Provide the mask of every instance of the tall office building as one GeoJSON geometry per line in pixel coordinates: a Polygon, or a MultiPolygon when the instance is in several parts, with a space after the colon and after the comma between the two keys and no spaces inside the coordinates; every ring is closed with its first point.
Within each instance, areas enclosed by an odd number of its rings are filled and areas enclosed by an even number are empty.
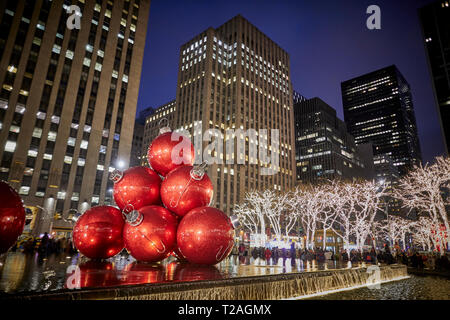
{"type": "Polygon", "coordinates": [[[419,14],[422,26],[422,29],[429,68],[433,79],[433,88],[437,105],[437,110],[447,153],[450,154],[450,1],[446,0],[441,0],[428,5],[419,10],[419,14]]]}
{"type": "Polygon", "coordinates": [[[176,102],[177,101],[173,100],[153,110],[155,111],[148,115],[145,121],[143,140],[142,144],[142,148],[141,165],[148,166],[147,154],[148,148],[151,142],[159,135],[159,131],[162,126],[168,126],[174,131],[174,119],[176,111],[176,102]]]}
{"type": "MultiPolygon", "coordinates": [[[[292,93],[289,54],[244,18],[238,15],[216,29],[209,28],[186,43],[180,48],[179,69],[176,98],[177,104],[176,127],[189,130],[193,140],[200,139],[207,129],[218,129],[222,134],[211,137],[212,141],[219,139],[223,141],[223,149],[210,150],[212,155],[223,161],[223,164],[214,164],[209,166],[208,173],[214,185],[214,205],[228,213],[232,212],[233,205],[240,202],[246,191],[253,189],[269,189],[284,190],[293,186],[295,178],[294,134],[293,121],[292,93]],[[259,134],[257,138],[267,139],[268,151],[276,152],[280,165],[270,166],[261,162],[261,155],[249,154],[249,146],[255,146],[259,139],[245,137],[245,148],[237,150],[237,138],[232,152],[226,153],[225,143],[234,135],[222,137],[227,129],[232,130],[242,129],[245,133],[248,129],[255,129],[259,134]],[[279,148],[272,147],[271,129],[278,129],[280,134],[279,148]],[[271,175],[260,174],[268,169],[278,173],[271,175]],[[268,133],[263,133],[260,129],[267,129],[268,133]],[[226,164],[227,160],[234,164],[226,164]]],[[[201,156],[203,150],[197,150],[197,157],[201,156]]],[[[237,133],[238,139],[245,136],[241,133],[237,133]]]]}
{"type": "MultiPolygon", "coordinates": [[[[43,207],[47,225],[41,228],[47,232],[52,222],[53,212],[63,213],[70,209],[84,210],[87,206],[111,202],[111,183],[108,178],[109,172],[118,166],[127,167],[129,162],[141,70],[150,4],[150,0],[128,0],[118,1],[9,0],[0,2],[0,121],[1,125],[0,142],[0,179],[8,181],[18,190],[26,205],[43,207]],[[80,17],[80,28],[68,28],[67,21],[71,17],[80,17]],[[67,12],[72,4],[78,6],[80,11],[67,12]]],[[[54,226],[58,226],[61,221],[54,221],[54,226]]]]}
{"type": "Polygon", "coordinates": [[[345,121],[349,132],[354,136],[356,144],[373,143],[373,155],[387,154],[392,158],[394,165],[398,168],[400,175],[405,174],[412,166],[421,162],[421,154],[411,93],[409,85],[395,65],[388,67],[345,81],[341,85],[345,121]]]}
{"type": "Polygon", "coordinates": [[[373,163],[372,148],[370,144],[367,148],[365,145],[356,146],[354,139],[347,131],[345,123],[336,116],[336,110],[327,104],[319,98],[313,98],[294,103],[295,127],[296,140],[295,143],[297,170],[297,180],[302,183],[315,183],[325,179],[331,179],[340,178],[346,180],[351,180],[359,178],[366,179],[372,179],[373,175],[373,163]]]}

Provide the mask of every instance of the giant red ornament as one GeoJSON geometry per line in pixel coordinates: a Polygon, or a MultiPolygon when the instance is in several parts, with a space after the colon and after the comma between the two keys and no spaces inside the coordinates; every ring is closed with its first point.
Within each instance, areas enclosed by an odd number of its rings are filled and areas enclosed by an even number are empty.
{"type": "Polygon", "coordinates": [[[204,264],[213,265],[218,263],[227,257],[233,248],[234,242],[234,228],[237,224],[237,221],[230,220],[228,216],[220,210],[210,207],[202,207],[191,210],[188,214],[184,216],[179,225],[177,232],[177,244],[180,252],[189,262],[197,264],[204,264]]]}
{"type": "Polygon", "coordinates": [[[91,259],[107,259],[119,253],[124,247],[124,243],[122,235],[124,224],[124,220],[121,211],[114,207],[110,206],[96,206],[85,212],[77,221],[73,230],[73,240],[76,247],[82,254],[91,259]]]}
{"type": "Polygon", "coordinates": [[[6,183],[0,180],[0,254],[5,252],[16,242],[18,237],[22,234],[25,224],[25,210],[21,199],[15,190],[6,183]]]}
{"type": "Polygon", "coordinates": [[[128,204],[136,210],[140,209],[141,207],[160,203],[160,191],[161,179],[158,174],[148,167],[133,167],[123,172],[116,170],[113,172],[110,178],[114,183],[114,199],[118,207],[123,211],[128,204]]]}
{"type": "Polygon", "coordinates": [[[184,166],[171,171],[161,185],[161,198],[164,204],[169,210],[182,217],[194,208],[206,206],[210,204],[214,192],[212,183],[205,171],[206,164],[203,164],[199,166],[184,166]]]}
{"type": "Polygon", "coordinates": [[[194,147],[190,139],[178,133],[171,131],[169,127],[165,127],[160,130],[160,135],[153,140],[148,149],[147,156],[148,161],[151,167],[162,176],[166,176],[171,171],[183,165],[191,165],[194,163],[195,153],[194,147]]]}
{"type": "Polygon", "coordinates": [[[133,257],[138,261],[151,262],[156,262],[165,259],[172,251],[176,240],[177,220],[175,216],[165,208],[160,206],[145,206],[138,210],[134,210],[128,213],[124,212],[126,216],[126,224],[124,228],[123,234],[126,248],[133,257]]]}

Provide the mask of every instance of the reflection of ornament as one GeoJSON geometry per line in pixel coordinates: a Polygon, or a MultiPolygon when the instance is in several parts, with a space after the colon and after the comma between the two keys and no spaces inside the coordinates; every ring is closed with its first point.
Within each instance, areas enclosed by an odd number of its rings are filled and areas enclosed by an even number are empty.
{"type": "Polygon", "coordinates": [[[234,242],[234,229],[229,218],[220,210],[210,207],[201,207],[191,210],[188,214],[184,216],[179,225],[177,233],[177,244],[180,252],[189,262],[199,264],[208,264],[212,265],[218,263],[227,257],[233,248],[234,242]]]}
{"type": "Polygon", "coordinates": [[[219,280],[223,278],[223,277],[219,270],[215,266],[207,265],[199,265],[187,263],[182,263],[176,266],[174,277],[173,281],[191,281],[214,280],[219,280]]]}
{"type": "Polygon", "coordinates": [[[73,240],[76,247],[82,254],[92,259],[107,259],[119,253],[124,247],[122,233],[124,225],[122,214],[119,210],[111,206],[96,206],[85,212],[78,220],[73,230],[73,240]]]}
{"type": "Polygon", "coordinates": [[[5,182],[0,181],[0,254],[5,252],[16,242],[18,237],[22,234],[25,224],[25,210],[21,199],[17,192],[5,182]]]}
{"type": "Polygon", "coordinates": [[[161,265],[157,264],[150,264],[134,261],[126,266],[124,270],[124,278],[121,282],[121,285],[125,285],[142,284],[163,282],[165,279],[164,269],[161,265]]]}
{"type": "Polygon", "coordinates": [[[124,212],[127,222],[125,225],[123,234],[126,248],[136,260],[148,262],[156,262],[164,259],[169,255],[172,250],[176,240],[177,220],[175,216],[165,208],[160,206],[145,206],[138,210],[134,210],[128,213],[124,212]]]}
{"type": "Polygon", "coordinates": [[[132,205],[136,210],[144,206],[156,204],[160,203],[160,191],[161,179],[157,173],[147,167],[133,167],[123,172],[117,170],[113,171],[110,178],[114,183],[114,199],[118,207],[122,210],[124,209],[126,205],[132,205]]]}
{"type": "Polygon", "coordinates": [[[178,248],[177,244],[175,243],[173,250],[172,249],[171,255],[180,261],[187,261],[186,259],[181,253],[178,248]]]}
{"type": "Polygon", "coordinates": [[[93,261],[91,260],[79,265],[80,271],[80,287],[84,288],[95,287],[106,287],[115,286],[119,285],[116,270],[115,271],[112,263],[108,261],[93,261]]]}
{"type": "Polygon", "coordinates": [[[147,158],[150,165],[153,169],[161,175],[165,176],[174,169],[184,165],[191,165],[194,163],[195,153],[194,147],[191,141],[186,137],[178,133],[174,133],[170,131],[170,128],[165,127],[160,129],[160,135],[153,140],[148,149],[147,158]]]}
{"type": "Polygon", "coordinates": [[[205,172],[206,165],[202,164],[201,166],[184,166],[174,170],[168,174],[161,186],[161,197],[164,204],[169,210],[180,216],[184,216],[191,210],[195,208],[209,205],[213,196],[213,186],[208,176],[205,172]]]}

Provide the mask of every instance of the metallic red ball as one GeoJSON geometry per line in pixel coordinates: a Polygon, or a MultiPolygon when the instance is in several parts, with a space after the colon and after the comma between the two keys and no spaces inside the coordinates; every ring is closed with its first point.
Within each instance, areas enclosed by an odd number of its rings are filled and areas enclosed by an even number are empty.
{"type": "Polygon", "coordinates": [[[191,141],[186,137],[174,132],[166,132],[161,134],[153,140],[148,149],[147,156],[148,161],[151,167],[162,176],[166,176],[171,171],[183,165],[191,165],[194,163],[195,155],[195,150],[191,141]],[[184,151],[189,150],[189,153],[184,151]]]}
{"type": "Polygon", "coordinates": [[[139,216],[136,223],[126,223],[124,229],[124,234],[125,247],[134,258],[139,261],[150,262],[156,262],[165,259],[171,252],[176,241],[177,219],[172,213],[165,208],[160,206],[146,206],[136,211],[139,216]]]}
{"type": "Polygon", "coordinates": [[[164,204],[169,210],[182,217],[186,215],[191,210],[198,207],[208,206],[210,204],[214,191],[212,183],[206,172],[198,181],[191,174],[193,167],[191,166],[184,166],[170,172],[161,185],[161,197],[164,204]]]}
{"type": "Polygon", "coordinates": [[[18,237],[22,234],[25,224],[25,210],[21,199],[17,192],[5,182],[0,181],[0,254],[6,252],[16,242],[18,237]]]}
{"type": "Polygon", "coordinates": [[[132,167],[125,171],[118,177],[114,175],[110,179],[114,181],[114,199],[118,207],[122,210],[128,205],[131,205],[133,209],[137,210],[144,206],[157,204],[160,203],[160,191],[161,179],[159,175],[151,169],[147,167],[132,167]]]}
{"type": "Polygon", "coordinates": [[[125,221],[120,210],[111,206],[96,206],[85,212],[78,220],[73,230],[73,240],[76,247],[82,254],[91,259],[106,259],[112,257],[121,251],[124,247],[124,243],[122,235],[125,221]]]}
{"type": "Polygon", "coordinates": [[[180,252],[189,262],[197,264],[204,264],[213,265],[218,263],[227,257],[230,253],[234,244],[234,229],[228,216],[220,210],[210,207],[201,207],[192,210],[181,220],[177,232],[177,244],[180,252]]]}

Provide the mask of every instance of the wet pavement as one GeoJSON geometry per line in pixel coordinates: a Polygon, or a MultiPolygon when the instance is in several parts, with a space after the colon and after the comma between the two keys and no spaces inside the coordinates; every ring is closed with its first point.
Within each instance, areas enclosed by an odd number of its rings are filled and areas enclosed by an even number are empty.
{"type": "Polygon", "coordinates": [[[411,275],[408,279],[381,284],[380,289],[375,289],[363,288],[320,296],[313,297],[316,300],[450,300],[450,279],[448,278],[432,276],[421,276],[411,275]]]}
{"type": "Polygon", "coordinates": [[[171,257],[158,264],[140,263],[127,254],[122,254],[110,259],[102,261],[92,261],[78,254],[70,256],[52,254],[46,258],[36,253],[27,255],[19,252],[10,252],[0,258],[0,293],[14,294],[20,292],[47,292],[64,289],[107,287],[154,283],[162,283],[186,281],[216,280],[223,279],[266,275],[297,272],[307,272],[345,268],[350,267],[331,261],[320,263],[314,261],[304,264],[299,260],[284,259],[280,258],[277,262],[258,259],[231,256],[215,266],[202,266],[178,262],[175,258],[171,257]]]}

